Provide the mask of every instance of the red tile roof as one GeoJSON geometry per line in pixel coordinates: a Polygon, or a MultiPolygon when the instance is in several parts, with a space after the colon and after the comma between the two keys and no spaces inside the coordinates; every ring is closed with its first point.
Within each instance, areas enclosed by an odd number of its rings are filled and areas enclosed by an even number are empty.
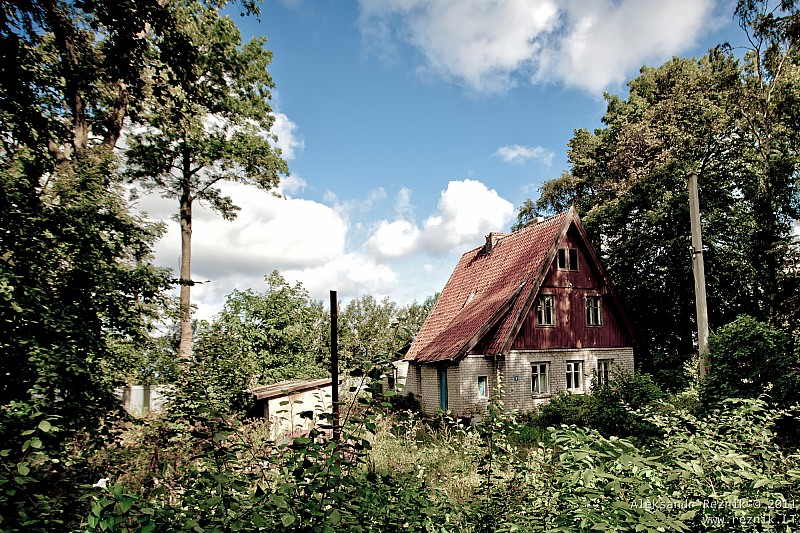
{"type": "Polygon", "coordinates": [[[538,290],[544,276],[555,255],[558,243],[564,236],[571,222],[580,223],[575,211],[571,210],[533,224],[501,238],[487,254],[483,246],[466,252],[460,260],[407,354],[406,359],[422,362],[453,361],[467,354],[480,340],[486,354],[500,354],[507,350],[519,330],[522,320],[538,290]]]}

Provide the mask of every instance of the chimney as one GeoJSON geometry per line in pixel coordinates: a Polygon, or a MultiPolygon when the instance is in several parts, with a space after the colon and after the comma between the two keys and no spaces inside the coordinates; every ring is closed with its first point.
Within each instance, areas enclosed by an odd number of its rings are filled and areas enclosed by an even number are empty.
{"type": "Polygon", "coordinates": [[[486,242],[484,248],[484,253],[490,253],[497,243],[504,237],[508,235],[508,234],[497,232],[490,232],[486,237],[486,242]]]}
{"type": "Polygon", "coordinates": [[[529,220],[525,225],[526,228],[534,225],[544,221],[544,218],[540,216],[536,216],[529,220]]]}

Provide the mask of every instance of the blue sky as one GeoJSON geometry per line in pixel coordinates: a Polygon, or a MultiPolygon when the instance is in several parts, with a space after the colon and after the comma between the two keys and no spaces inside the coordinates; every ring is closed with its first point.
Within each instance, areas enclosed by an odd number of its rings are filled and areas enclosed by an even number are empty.
{"type": "MultiPolygon", "coordinates": [[[[596,129],[605,110],[604,91],[625,95],[625,82],[635,76],[642,65],[658,66],[673,56],[698,56],[722,41],[741,42],[744,38],[732,16],[735,3],[709,0],[270,0],[263,5],[260,21],[234,16],[245,38],[264,34],[275,57],[269,70],[276,84],[272,102],[276,117],[275,131],[292,175],[280,185],[283,198],[233,185],[225,189],[242,209],[236,221],[228,223],[202,207],[196,208],[193,254],[193,279],[211,282],[194,287],[193,296],[201,318],[211,318],[234,288],[264,290],[263,276],[277,268],[289,281],[301,281],[314,298],[325,299],[332,288],[345,300],[364,294],[391,298],[401,304],[422,299],[442,288],[461,253],[481,244],[487,232],[508,230],[525,198],[536,198],[538,185],[567,169],[566,146],[576,128],[596,129]]],[[[178,225],[171,223],[169,231],[156,247],[156,263],[177,269],[179,257],[178,225]]],[[[152,217],[166,219],[176,210],[173,202],[149,197],[141,205],[152,217]]]]}

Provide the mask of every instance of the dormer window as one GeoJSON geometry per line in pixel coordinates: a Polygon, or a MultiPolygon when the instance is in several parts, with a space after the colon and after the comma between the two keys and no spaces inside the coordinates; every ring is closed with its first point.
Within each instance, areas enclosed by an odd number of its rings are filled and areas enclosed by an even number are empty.
{"type": "Polygon", "coordinates": [[[559,270],[578,271],[578,256],[577,249],[573,248],[562,248],[558,250],[557,265],[559,270]]]}

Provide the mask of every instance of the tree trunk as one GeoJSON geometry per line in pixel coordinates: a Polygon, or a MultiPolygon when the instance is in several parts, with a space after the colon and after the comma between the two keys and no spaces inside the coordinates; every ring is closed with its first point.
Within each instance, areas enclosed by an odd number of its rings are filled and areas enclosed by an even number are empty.
{"type": "Polygon", "coordinates": [[[180,285],[180,340],[178,356],[181,361],[187,361],[191,358],[192,348],[191,302],[190,298],[191,280],[191,247],[192,225],[192,200],[190,188],[190,175],[186,172],[190,159],[184,155],[184,175],[180,200],[181,253],[181,261],[179,281],[180,285]]]}

